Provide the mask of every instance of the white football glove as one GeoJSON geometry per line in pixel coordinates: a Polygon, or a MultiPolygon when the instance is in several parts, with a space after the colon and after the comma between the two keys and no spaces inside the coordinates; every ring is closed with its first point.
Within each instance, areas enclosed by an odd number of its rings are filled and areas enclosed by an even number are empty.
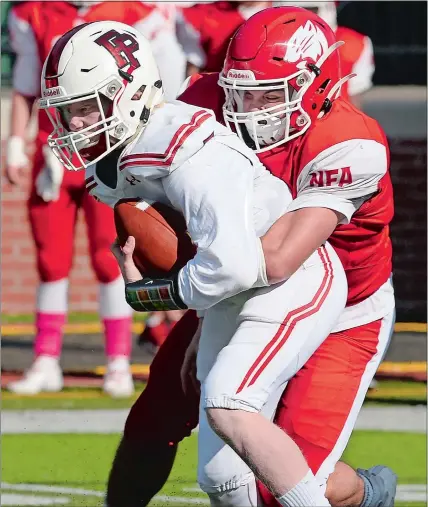
{"type": "Polygon", "coordinates": [[[13,167],[19,167],[19,168],[28,166],[29,160],[25,152],[25,141],[22,137],[16,136],[11,136],[8,140],[7,145],[6,162],[8,166],[13,167]]]}
{"type": "Polygon", "coordinates": [[[64,167],[46,144],[43,148],[43,153],[45,161],[45,165],[39,174],[36,180],[36,190],[38,195],[46,202],[54,201],[58,200],[61,186],[64,174],[64,167]]]}

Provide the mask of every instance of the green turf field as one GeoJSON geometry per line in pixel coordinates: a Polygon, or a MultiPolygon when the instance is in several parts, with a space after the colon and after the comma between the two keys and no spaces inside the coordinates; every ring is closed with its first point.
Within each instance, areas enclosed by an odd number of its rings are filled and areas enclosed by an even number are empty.
{"type": "MultiPolygon", "coordinates": [[[[102,506],[102,494],[109,468],[119,437],[118,435],[39,435],[29,434],[27,435],[4,435],[2,441],[2,505],[40,505],[35,503],[24,503],[23,498],[40,498],[41,505],[48,505],[46,499],[71,506],[102,506]],[[4,498],[13,501],[14,497],[20,501],[16,504],[3,503],[4,498]]],[[[394,468],[400,477],[400,484],[426,484],[426,436],[421,434],[366,432],[356,431],[346,451],[345,458],[351,465],[367,467],[375,463],[384,463],[394,468]]],[[[161,493],[161,497],[152,503],[153,506],[186,506],[198,503],[207,503],[204,495],[196,490],[196,448],[197,440],[195,434],[183,442],[169,482],[161,493]]],[[[405,505],[420,507],[427,503],[406,503],[395,504],[401,507],[405,505]]]]}

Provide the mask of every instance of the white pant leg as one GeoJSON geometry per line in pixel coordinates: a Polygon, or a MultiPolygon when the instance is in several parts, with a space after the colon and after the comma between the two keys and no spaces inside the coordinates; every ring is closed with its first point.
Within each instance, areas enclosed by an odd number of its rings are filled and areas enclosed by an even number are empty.
{"type": "MultiPolygon", "coordinates": [[[[213,506],[222,506],[226,507],[248,505],[257,505],[258,497],[255,479],[253,473],[237,454],[212,430],[207,420],[205,411],[201,406],[199,419],[198,446],[198,481],[202,490],[209,494],[213,506]]],[[[202,385],[215,362],[218,354],[230,341],[237,329],[239,315],[245,302],[254,292],[247,292],[220,303],[205,312],[197,360],[197,366],[198,378],[202,385]]],[[[279,399],[282,393],[282,389],[270,396],[262,412],[269,419],[273,419],[279,399]]]]}
{"type": "Polygon", "coordinates": [[[237,320],[244,304],[251,293],[250,292],[240,294],[227,300],[221,302],[205,311],[203,320],[198,352],[197,357],[197,374],[198,380],[202,383],[204,382],[215,362],[219,353],[230,341],[237,329],[237,320]]]}
{"type": "Polygon", "coordinates": [[[287,382],[300,369],[329,334],[346,303],[347,293],[346,277],[339,259],[331,247],[327,246],[314,254],[290,279],[281,284],[257,290],[245,303],[239,316],[239,325],[232,339],[220,352],[203,386],[204,408],[219,408],[240,409],[253,412],[259,412],[272,394],[287,382]]]}
{"type": "MultiPolygon", "coordinates": [[[[234,507],[253,506],[263,505],[258,497],[255,475],[242,459],[236,454],[234,450],[221,439],[212,429],[207,420],[206,412],[201,404],[199,419],[198,448],[198,482],[202,490],[210,496],[212,506],[234,507]]],[[[273,420],[279,400],[284,389],[280,387],[269,399],[260,412],[268,419],[273,420]]],[[[201,400],[204,398],[202,393],[201,400]]]]}
{"type": "MultiPolygon", "coordinates": [[[[227,445],[220,438],[211,428],[207,420],[206,413],[202,405],[200,405],[198,441],[198,481],[202,490],[211,495],[212,505],[222,505],[221,497],[225,505],[236,505],[227,493],[237,491],[241,488],[248,488],[254,480],[252,472],[237,454],[227,445]],[[225,463],[228,463],[227,476],[223,473],[225,463]],[[217,493],[219,498],[219,502],[215,502],[217,493]],[[227,496],[221,496],[222,492],[227,496]],[[234,473],[230,473],[231,469],[234,473]]],[[[247,299],[247,295],[241,295],[227,301],[223,301],[205,312],[197,359],[197,375],[203,389],[204,382],[216,360],[218,354],[229,342],[237,329],[237,319],[242,308],[242,304],[247,299]]]]}
{"type": "Polygon", "coordinates": [[[204,408],[215,399],[219,407],[230,408],[242,408],[253,411],[261,411],[267,418],[272,419],[279,399],[287,381],[304,363],[329,333],[345,304],[347,292],[346,280],[341,263],[332,249],[328,246],[326,251],[312,256],[298,272],[285,283],[252,292],[242,306],[226,309],[224,302],[209,310],[205,316],[203,333],[198,358],[198,376],[202,384],[199,437],[198,481],[202,489],[211,495],[213,505],[221,505],[219,498],[224,497],[224,506],[241,506],[243,494],[255,484],[254,476],[245,463],[211,429],[207,421],[204,408]],[[239,393],[239,399],[235,400],[237,387],[251,366],[279,329],[281,341],[287,331],[291,330],[289,339],[281,346],[286,350],[281,352],[274,369],[265,383],[265,372],[258,377],[264,382],[255,382],[258,391],[246,388],[239,393]],[[288,315],[288,323],[282,325],[288,315]],[[306,326],[298,325],[306,320],[306,326]],[[272,381],[274,375],[281,377],[272,381]],[[244,398],[244,394],[249,394],[248,399],[244,398]],[[224,360],[224,368],[219,368],[224,360]]]}

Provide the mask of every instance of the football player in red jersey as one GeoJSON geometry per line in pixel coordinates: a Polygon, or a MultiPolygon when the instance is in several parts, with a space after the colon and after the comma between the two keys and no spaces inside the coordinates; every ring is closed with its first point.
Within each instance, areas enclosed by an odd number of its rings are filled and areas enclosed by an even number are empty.
{"type": "Polygon", "coordinates": [[[11,118],[11,134],[7,145],[6,175],[11,184],[18,185],[22,183],[24,168],[31,163],[32,169],[32,183],[28,205],[29,217],[37,254],[37,265],[40,281],[37,292],[36,313],[36,335],[34,343],[35,361],[23,378],[8,385],[8,389],[21,394],[35,394],[44,390],[53,391],[62,390],[63,380],[59,362],[62,346],[62,336],[67,310],[68,279],[72,264],[74,230],[78,209],[82,207],[88,227],[88,237],[92,265],[99,283],[99,297],[100,313],[103,322],[108,369],[104,383],[104,390],[112,396],[130,396],[134,390],[129,364],[132,340],[131,323],[131,312],[123,297],[123,281],[114,258],[109,250],[115,235],[115,231],[112,211],[96,201],[85,192],[85,180],[82,174],[65,171],[47,146],[47,138],[51,130],[51,125],[45,111],[38,111],[38,129],[35,141],[35,151],[32,161],[28,160],[25,148],[25,136],[35,98],[40,95],[40,77],[42,64],[56,40],[76,23],[80,8],[85,2],[51,2],[29,1],[12,6],[9,16],[9,27],[12,46],[17,55],[13,72],[13,88],[11,118]]]}
{"type": "MultiPolygon", "coordinates": [[[[259,154],[259,158],[272,173],[284,179],[290,187],[294,196],[293,213],[288,213],[273,226],[264,239],[272,245],[270,262],[267,246],[265,253],[267,261],[273,269],[272,277],[288,276],[299,240],[326,226],[331,240],[341,258],[347,274],[349,290],[347,308],[333,333],[289,384],[282,398],[277,415],[277,423],[296,439],[319,477],[331,472],[332,461],[343,452],[369,383],[388,344],[394,319],[394,300],[391,282],[391,245],[388,226],[393,214],[392,188],[388,171],[388,146],[383,132],[376,122],[359,111],[338,95],[340,74],[337,65],[333,64],[327,49],[333,43],[323,38],[322,33],[327,34],[325,23],[299,20],[299,9],[269,9],[254,16],[242,26],[232,40],[219,82],[225,90],[226,100],[223,109],[224,120],[259,154]],[[334,391],[343,378],[345,392],[355,394],[342,403],[335,400],[334,416],[327,414],[332,403],[326,402],[324,418],[313,417],[319,409],[319,401],[334,391]],[[361,373],[349,383],[346,371],[351,367],[361,373]],[[352,204],[348,218],[343,207],[341,212],[339,202],[352,204]],[[335,421],[330,431],[326,432],[323,421],[335,421]],[[338,221],[332,216],[338,212],[343,216],[338,221]],[[262,32],[263,26],[269,27],[265,37],[262,32]]],[[[208,74],[188,89],[180,99],[217,110],[219,121],[221,116],[218,106],[225,99],[209,91],[214,90],[217,77],[208,74]]]]}
{"type": "Polygon", "coordinates": [[[187,75],[191,75],[197,72],[216,72],[221,70],[230,39],[238,27],[253,14],[272,5],[270,1],[218,1],[207,3],[197,3],[189,7],[184,7],[179,13],[177,21],[177,35],[187,57],[187,75]]]}
{"type": "MultiPolygon", "coordinates": [[[[327,496],[333,505],[393,506],[396,477],[386,466],[356,473],[344,464],[335,465],[348,440],[371,379],[388,343],[394,318],[394,300],[391,282],[391,246],[387,228],[393,214],[391,186],[388,171],[388,149],[384,135],[378,124],[338,96],[341,83],[337,59],[333,57],[338,46],[325,23],[301,10],[283,8],[264,11],[254,16],[240,28],[232,41],[220,81],[227,99],[217,87],[218,75],[201,76],[180,98],[197,105],[214,109],[255,150],[269,170],[287,182],[295,197],[292,209],[263,238],[271,281],[289,276],[293,272],[298,255],[308,255],[318,245],[329,237],[341,259],[348,277],[349,290],[348,305],[328,339],[289,383],[281,400],[276,420],[298,443],[322,487],[327,487],[327,496]]],[[[187,435],[195,421],[192,411],[184,412],[189,404],[172,377],[152,375],[147,395],[142,395],[131,411],[109,481],[108,505],[123,505],[127,497],[129,506],[147,500],[148,489],[154,490],[153,472],[167,476],[178,440],[187,435]],[[131,492],[129,472],[136,480],[145,466],[152,468],[147,480],[150,484],[134,484],[131,492]],[[156,448],[156,459],[144,463],[146,450],[156,448]],[[173,414],[169,400],[173,397],[175,406],[179,399],[180,414],[173,414]],[[150,408],[156,406],[155,398],[162,401],[163,411],[150,408]],[[154,423],[148,423],[149,413],[154,423]],[[155,427],[157,419],[163,422],[155,427]]],[[[179,332],[192,332],[197,326],[190,313],[173,332],[182,348],[184,338],[179,332]]],[[[179,353],[173,355],[174,343],[165,341],[165,366],[175,362],[179,353]]],[[[273,501],[269,493],[260,488],[265,502],[273,501]]]]}

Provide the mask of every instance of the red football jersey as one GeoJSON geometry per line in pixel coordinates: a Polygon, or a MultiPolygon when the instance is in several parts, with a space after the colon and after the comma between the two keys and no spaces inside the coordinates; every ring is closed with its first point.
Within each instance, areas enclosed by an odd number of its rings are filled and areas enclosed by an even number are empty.
{"type": "MultiPolygon", "coordinates": [[[[17,54],[17,61],[14,68],[13,81],[14,88],[24,95],[31,97],[40,97],[40,80],[42,66],[56,40],[73,27],[79,10],[69,2],[51,1],[29,1],[12,7],[9,19],[9,26],[12,46],[17,54]]],[[[52,125],[45,111],[39,111],[39,129],[36,142],[37,146],[46,144],[48,135],[52,132],[52,125]]]]}
{"type": "Polygon", "coordinates": [[[370,38],[349,28],[343,27],[338,27],[335,33],[337,40],[345,42],[339,49],[341,61],[341,73],[343,77],[354,72],[356,76],[342,86],[341,96],[345,98],[365,92],[372,87],[372,77],[375,70],[373,48],[370,38]]]}
{"type": "MultiPolygon", "coordinates": [[[[377,122],[357,109],[341,97],[334,102],[332,109],[324,118],[316,121],[304,135],[273,150],[259,154],[259,158],[272,173],[286,182],[292,192],[294,200],[291,210],[311,206],[329,207],[338,211],[346,217],[329,239],[342,261],[348,280],[348,306],[357,304],[374,294],[390,278],[392,267],[392,248],[389,233],[389,224],[393,216],[393,196],[389,170],[389,152],[385,134],[377,122]]],[[[218,73],[192,76],[187,89],[180,95],[179,99],[192,104],[214,110],[218,120],[223,123],[223,117],[221,107],[224,102],[224,91],[217,85],[218,73]]]]}
{"type": "Polygon", "coordinates": [[[206,72],[216,72],[222,69],[228,46],[231,38],[237,29],[249,16],[262,9],[271,6],[269,2],[251,9],[244,10],[239,2],[220,1],[206,4],[198,4],[181,10],[182,22],[179,26],[179,37],[189,62],[206,72]]]}
{"type": "Polygon", "coordinates": [[[150,14],[157,8],[153,5],[148,5],[142,2],[134,1],[129,2],[113,1],[105,1],[96,3],[90,6],[80,14],[82,22],[105,21],[109,21],[111,20],[127,24],[132,26],[136,23],[150,14]]]}

